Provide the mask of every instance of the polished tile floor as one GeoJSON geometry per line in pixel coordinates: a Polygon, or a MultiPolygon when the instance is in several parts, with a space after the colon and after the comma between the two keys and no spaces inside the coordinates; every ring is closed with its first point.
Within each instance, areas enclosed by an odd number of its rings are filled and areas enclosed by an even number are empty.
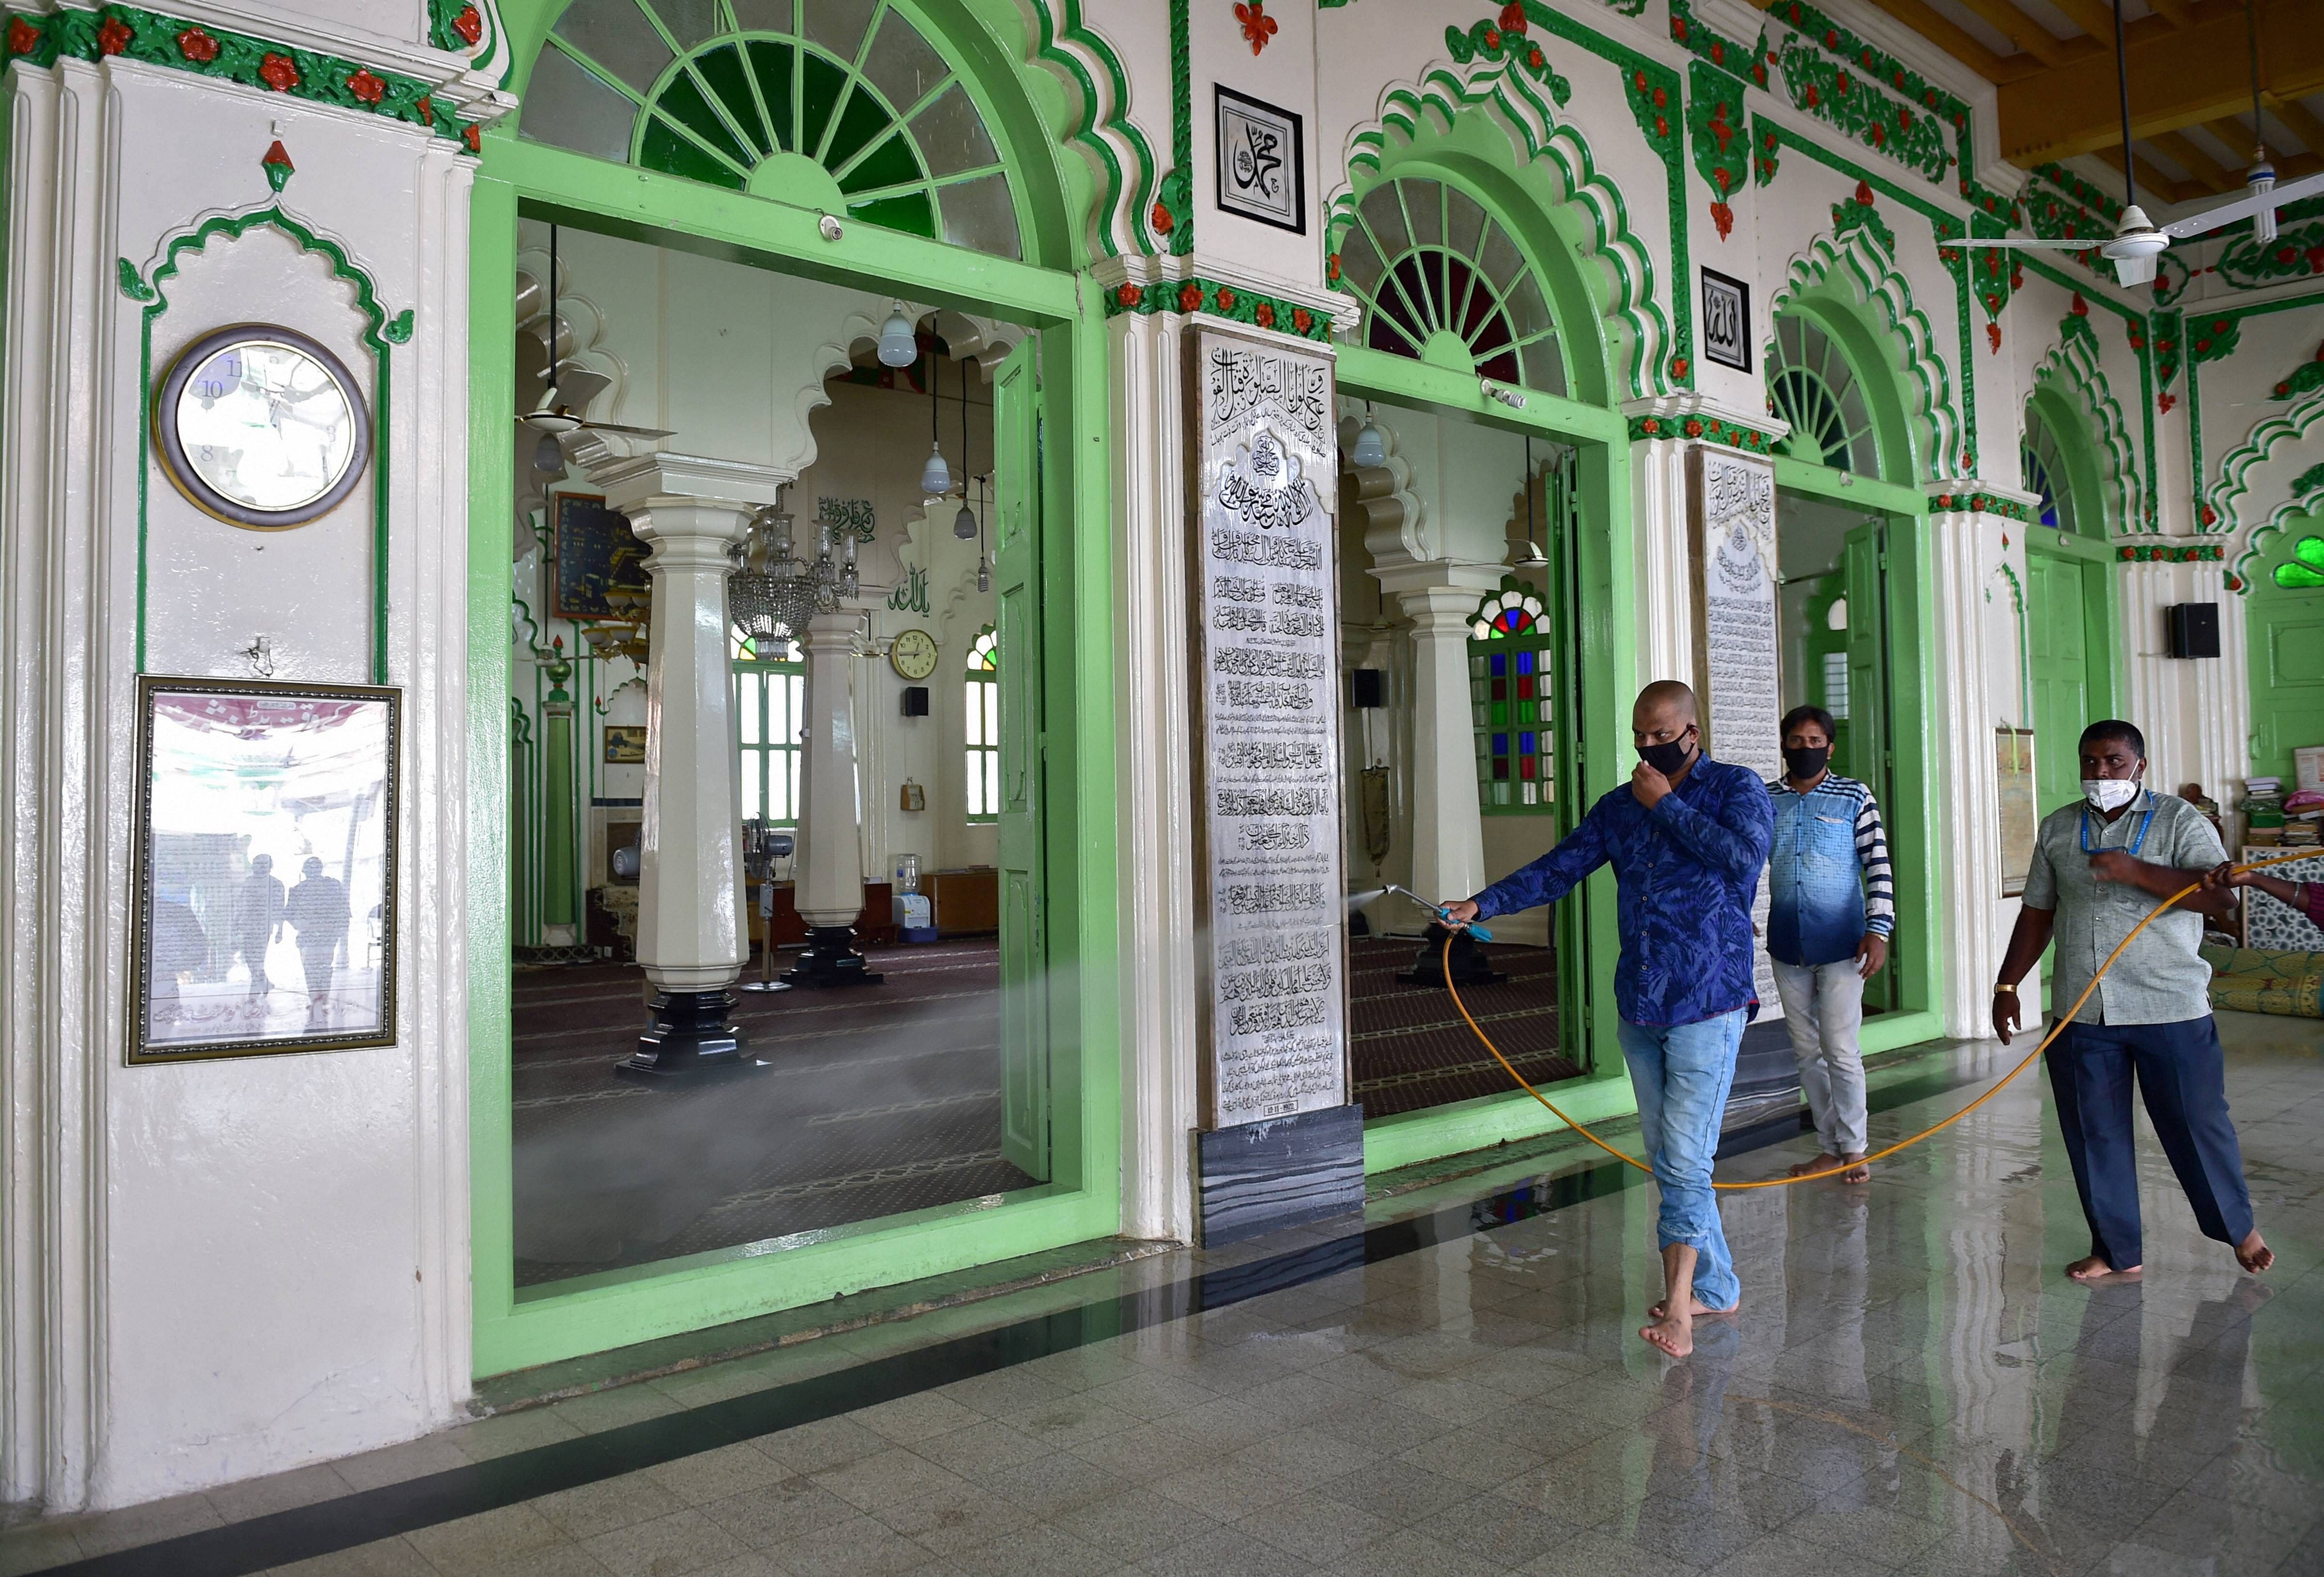
{"type": "MultiPolygon", "coordinates": [[[[2030,1079],[1855,1190],[1821,1185],[1729,1196],[1725,1220],[1747,1282],[1741,1318],[1705,1323],[1692,1360],[1665,1362],[1633,1335],[1656,1290],[1648,1265],[1653,1191],[1585,1157],[1378,1202],[1364,1227],[1342,1222],[1211,1254],[1172,1254],[969,1307],[496,1417],[373,1456],[111,1516],[32,1522],[0,1535],[0,1570],[175,1573],[261,1571],[281,1536],[350,1544],[349,1527],[396,1531],[272,1571],[368,1577],[880,1573],[1591,1573],[2218,1574],[2324,1572],[2324,1033],[2313,1021],[2229,1017],[2230,1086],[2259,1216],[2280,1257],[2269,1277],[2241,1277],[2224,1249],[2201,1240],[2147,1135],[2145,1283],[2093,1291],[2059,1274],[2088,1242],[2042,1086],[2030,1079]]],[[[1997,1065],[1990,1047],[1934,1052],[1882,1074],[1875,1135],[1900,1136],[1958,1108],[1997,1065]]],[[[1729,1176],[1766,1176],[1811,1147],[1799,1141],[1721,1163],[1729,1176]]]]}

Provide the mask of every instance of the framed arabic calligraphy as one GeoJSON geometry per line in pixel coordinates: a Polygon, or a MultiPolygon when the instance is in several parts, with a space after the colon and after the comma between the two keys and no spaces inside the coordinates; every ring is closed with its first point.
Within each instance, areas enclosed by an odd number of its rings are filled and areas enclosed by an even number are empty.
{"type": "Polygon", "coordinates": [[[1304,189],[1303,123],[1299,115],[1217,86],[1216,94],[1217,203],[1222,211],[1303,235],[1306,230],[1304,189]]]}

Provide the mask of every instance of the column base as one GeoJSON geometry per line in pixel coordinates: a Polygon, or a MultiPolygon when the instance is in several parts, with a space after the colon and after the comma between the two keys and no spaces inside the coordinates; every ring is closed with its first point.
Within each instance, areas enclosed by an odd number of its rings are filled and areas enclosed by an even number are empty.
{"type": "Polygon", "coordinates": [[[881,973],[869,971],[862,954],[853,947],[855,934],[852,927],[811,927],[807,945],[792,967],[781,979],[797,987],[823,988],[878,984],[884,979],[881,973]]]}
{"type": "Polygon", "coordinates": [[[640,1037],[638,1052],[616,1066],[616,1075],[639,1082],[762,1071],[770,1065],[745,1056],[738,1031],[727,1020],[735,1000],[724,989],[706,991],[658,991],[649,1005],[653,1022],[640,1037]]]}
{"type": "Polygon", "coordinates": [[[1400,984],[1441,989],[1447,985],[1444,942],[1448,934],[1453,936],[1450,960],[1452,984],[1462,986],[1498,983],[1508,978],[1492,968],[1482,945],[1467,931],[1449,932],[1446,927],[1431,923],[1411,969],[1397,977],[1400,984]]]}

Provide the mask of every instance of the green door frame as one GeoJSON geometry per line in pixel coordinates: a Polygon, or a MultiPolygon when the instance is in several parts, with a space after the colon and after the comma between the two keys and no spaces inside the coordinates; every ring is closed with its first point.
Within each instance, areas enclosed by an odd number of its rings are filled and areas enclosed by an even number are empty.
{"type": "Polygon", "coordinates": [[[505,128],[488,133],[470,211],[469,785],[473,806],[504,806],[509,789],[508,669],[516,229],[519,214],[1010,320],[1040,329],[1041,413],[1051,439],[1042,463],[1044,632],[1042,775],[1047,796],[1043,829],[1055,1141],[1052,1183],[992,1202],[966,1202],[817,1232],[775,1253],[752,1245],[520,1291],[513,1286],[512,1035],[508,826],[488,813],[468,825],[466,947],[472,960],[468,1011],[475,1373],[484,1376],[725,1323],[871,1286],[897,1284],[1120,1231],[1120,1015],[1117,973],[1111,517],[1105,447],[1107,346],[1100,299],[1079,277],[850,222],[840,240],[824,239],[817,213],[613,164],[517,138],[505,128]]]}
{"type": "Polygon", "coordinates": [[[1940,1003],[1950,964],[1941,944],[1949,871],[1935,853],[1936,711],[1924,663],[1929,633],[1935,629],[1932,530],[1923,494],[1910,486],[1866,477],[1788,456],[1778,456],[1774,466],[1777,486],[1887,519],[1886,627],[1890,779],[1884,804],[1894,869],[1922,877],[1896,882],[1898,947],[1911,944],[1919,966],[1906,975],[1904,1009],[1866,1019],[1860,1036],[1863,1051],[1877,1053],[1919,1043],[1943,1034],[1940,1003]]]}
{"type": "MultiPolygon", "coordinates": [[[[1643,679],[1637,669],[1637,616],[1631,581],[1630,454],[1626,423],[1618,412],[1529,390],[1518,409],[1485,396],[1477,375],[1437,367],[1369,347],[1342,346],[1338,349],[1338,387],[1342,395],[1466,418],[1479,424],[1576,447],[1582,519],[1607,529],[1583,531],[1576,547],[1575,644],[1582,661],[1574,681],[1582,718],[1569,780],[1585,784],[1589,764],[1618,761],[1628,742],[1626,706],[1643,679]]],[[[1560,1086],[1559,1103],[1582,1121],[1599,1120],[1636,1111],[1625,1065],[1615,1051],[1617,1018],[1611,995],[1618,933],[1612,884],[1591,881],[1562,902],[1558,933],[1579,954],[1578,974],[1588,982],[1582,1077],[1560,1086]]],[[[1515,1090],[1380,1119],[1365,1125],[1365,1167],[1370,1174],[1549,1132],[1562,1125],[1530,1097],[1515,1090]]],[[[1557,816],[1563,832],[1587,804],[1586,793],[1566,796],[1557,816]]]]}

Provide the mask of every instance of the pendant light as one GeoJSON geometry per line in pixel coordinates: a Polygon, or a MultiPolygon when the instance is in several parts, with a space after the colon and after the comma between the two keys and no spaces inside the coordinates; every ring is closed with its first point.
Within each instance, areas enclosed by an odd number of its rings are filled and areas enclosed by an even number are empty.
{"type": "Polygon", "coordinates": [[[891,370],[908,366],[918,358],[918,352],[913,324],[905,315],[903,302],[898,301],[880,334],[877,347],[878,360],[891,370]]]}
{"type": "Polygon", "coordinates": [[[941,453],[937,429],[940,410],[938,393],[938,378],[941,363],[936,353],[933,337],[929,355],[929,381],[931,401],[931,454],[923,470],[920,484],[923,497],[940,497],[949,493],[951,486],[950,471],[941,453]]]}
{"type": "MultiPolygon", "coordinates": [[[[2256,20],[2257,0],[2246,0],[2247,48],[2253,89],[2253,128],[2255,143],[2255,163],[2247,172],[2247,188],[2252,196],[2264,198],[2273,191],[2277,175],[2265,148],[2256,44],[2256,20]]],[[[2252,217],[2254,241],[2258,247],[2265,248],[2277,238],[2277,211],[2272,205],[2259,208],[2252,217]]]]}
{"type": "Polygon", "coordinates": [[[968,374],[967,366],[963,367],[963,480],[962,490],[963,503],[954,522],[954,533],[956,539],[964,540],[979,537],[977,519],[969,503],[969,482],[973,472],[970,466],[968,374]]]}
{"type": "Polygon", "coordinates": [[[1367,468],[1379,466],[1384,464],[1387,455],[1384,435],[1372,420],[1370,403],[1367,401],[1365,423],[1356,438],[1349,457],[1355,466],[1367,468]]]}
{"type": "Polygon", "coordinates": [[[991,591],[991,579],[990,564],[985,550],[981,526],[978,534],[980,552],[977,576],[977,589],[980,595],[988,594],[991,591]]]}

